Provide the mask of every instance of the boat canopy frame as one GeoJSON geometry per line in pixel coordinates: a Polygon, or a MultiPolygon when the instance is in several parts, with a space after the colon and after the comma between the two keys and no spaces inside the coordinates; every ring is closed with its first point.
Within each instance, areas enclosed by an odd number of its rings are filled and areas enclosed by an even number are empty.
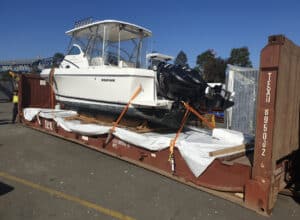
{"type": "Polygon", "coordinates": [[[145,39],[152,36],[152,32],[149,30],[140,26],[121,21],[111,20],[106,20],[100,21],[78,27],[66,32],[67,34],[72,36],[69,44],[68,51],[71,51],[74,44],[79,45],[84,54],[88,59],[90,66],[99,65],[120,65],[120,60],[128,64],[126,65],[130,67],[141,68],[146,67],[146,62],[143,62],[142,55],[145,51],[145,39]],[[101,64],[93,62],[94,58],[102,59],[101,64]]]}

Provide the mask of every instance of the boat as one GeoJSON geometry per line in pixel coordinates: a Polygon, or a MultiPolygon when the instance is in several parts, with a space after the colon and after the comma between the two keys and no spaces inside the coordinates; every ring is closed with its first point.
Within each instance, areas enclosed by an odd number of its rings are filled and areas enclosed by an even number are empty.
{"type": "Polygon", "coordinates": [[[145,116],[153,115],[160,118],[178,111],[181,101],[188,102],[197,108],[228,108],[234,104],[230,100],[230,94],[221,87],[211,87],[202,79],[201,74],[194,70],[185,67],[169,64],[170,56],[158,53],[147,53],[147,42],[152,35],[151,31],[141,26],[118,20],[104,20],[79,24],[65,33],[71,37],[67,54],[51,76],[51,69],[45,69],[41,72],[41,76],[47,79],[53,78],[53,87],[57,101],[69,107],[99,110],[114,113],[120,112],[128,102],[139,86],[141,90],[131,104],[127,114],[145,116]]]}

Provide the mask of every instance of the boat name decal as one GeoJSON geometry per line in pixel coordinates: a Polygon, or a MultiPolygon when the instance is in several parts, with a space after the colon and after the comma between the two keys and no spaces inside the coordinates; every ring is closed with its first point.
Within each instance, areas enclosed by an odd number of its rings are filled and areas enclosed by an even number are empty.
{"type": "Polygon", "coordinates": [[[115,79],[113,78],[102,78],[101,81],[104,82],[115,82],[115,79]]]}

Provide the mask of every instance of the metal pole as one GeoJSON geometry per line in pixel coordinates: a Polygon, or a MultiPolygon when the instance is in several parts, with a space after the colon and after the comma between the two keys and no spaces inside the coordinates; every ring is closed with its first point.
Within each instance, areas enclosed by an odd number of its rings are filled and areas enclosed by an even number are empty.
{"type": "Polygon", "coordinates": [[[118,42],[119,40],[118,45],[118,66],[120,63],[120,36],[121,30],[119,26],[119,29],[118,42]]]}
{"type": "Polygon", "coordinates": [[[105,46],[106,36],[105,38],[106,32],[106,27],[104,24],[103,37],[103,44],[102,51],[103,63],[105,63],[105,46]]]}

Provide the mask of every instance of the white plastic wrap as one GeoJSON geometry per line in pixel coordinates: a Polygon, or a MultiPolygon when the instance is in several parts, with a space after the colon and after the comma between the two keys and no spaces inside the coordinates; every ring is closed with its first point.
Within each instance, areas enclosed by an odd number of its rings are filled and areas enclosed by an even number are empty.
{"type": "Polygon", "coordinates": [[[25,108],[24,110],[23,108],[23,112],[24,118],[28,121],[32,121],[41,110],[40,108],[25,108]]]}
{"type": "Polygon", "coordinates": [[[245,138],[243,134],[243,133],[233,130],[226,129],[220,128],[215,128],[214,130],[213,128],[212,135],[213,137],[218,139],[221,140],[226,140],[227,143],[230,143],[238,145],[243,144],[245,142],[245,138]]]}
{"type": "Polygon", "coordinates": [[[77,115],[77,113],[76,111],[64,110],[51,109],[33,108],[25,108],[23,111],[24,118],[28,121],[32,121],[38,114],[41,117],[49,119],[60,118],[68,117],[77,115]]]}
{"type": "Polygon", "coordinates": [[[61,121],[57,124],[63,128],[66,128],[68,131],[78,133],[82,135],[91,136],[96,135],[100,135],[105,134],[109,132],[110,127],[96,124],[80,124],[80,121],[76,120],[72,121],[59,120],[61,121]]]}
{"type": "MultiPolygon", "coordinates": [[[[196,177],[200,176],[216,157],[209,157],[209,152],[239,145],[246,140],[241,132],[218,128],[213,130],[212,134],[206,130],[198,129],[190,129],[181,133],[176,145],[188,166],[196,177]]],[[[82,124],[77,120],[64,120],[63,117],[56,117],[59,116],[69,116],[76,113],[71,111],[62,112],[62,109],[58,112],[46,110],[36,109],[30,108],[32,109],[24,109],[24,115],[26,120],[31,119],[31,120],[39,113],[40,117],[52,118],[56,121],[58,126],[62,127],[66,131],[78,133],[82,135],[90,136],[104,134],[108,133],[111,127],[94,124],[82,124]]],[[[173,133],[164,134],[158,133],[138,133],[121,128],[116,128],[116,129],[113,135],[126,142],[152,151],[159,151],[168,148],[171,140],[177,134],[173,133]]]]}

